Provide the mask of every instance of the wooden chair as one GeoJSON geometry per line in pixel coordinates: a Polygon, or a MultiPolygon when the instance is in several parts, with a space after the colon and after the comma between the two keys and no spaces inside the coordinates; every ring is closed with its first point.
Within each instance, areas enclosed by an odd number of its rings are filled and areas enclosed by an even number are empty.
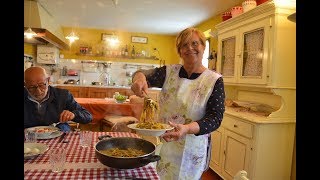
{"type": "Polygon", "coordinates": [[[112,115],[106,115],[102,121],[101,122],[101,126],[100,124],[101,129],[99,130],[104,131],[109,131],[126,132],[131,132],[131,128],[130,130],[127,126],[129,124],[137,123],[138,121],[138,119],[132,116],[128,116],[112,115]]]}

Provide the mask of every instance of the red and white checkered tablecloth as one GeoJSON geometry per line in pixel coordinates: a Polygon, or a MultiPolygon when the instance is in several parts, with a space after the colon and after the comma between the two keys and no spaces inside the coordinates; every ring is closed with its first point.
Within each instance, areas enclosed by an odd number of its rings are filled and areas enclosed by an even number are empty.
{"type": "Polygon", "coordinates": [[[52,172],[50,168],[48,150],[43,154],[36,157],[32,159],[24,159],[24,180],[33,179],[37,180],[46,179],[115,179],[160,179],[156,172],[155,166],[151,163],[145,166],[139,168],[129,169],[117,169],[108,167],[99,162],[95,155],[95,151],[94,149],[95,145],[98,141],[99,136],[108,134],[114,137],[140,137],[137,135],[132,133],[126,132],[93,132],[92,143],[90,147],[84,148],[80,146],[79,141],[79,136],[77,132],[71,132],[66,135],[65,140],[70,141],[67,143],[58,142],[60,137],[44,140],[38,140],[38,142],[48,145],[49,149],[56,147],[64,147],[67,151],[66,161],[63,172],[57,173],[52,172]]]}

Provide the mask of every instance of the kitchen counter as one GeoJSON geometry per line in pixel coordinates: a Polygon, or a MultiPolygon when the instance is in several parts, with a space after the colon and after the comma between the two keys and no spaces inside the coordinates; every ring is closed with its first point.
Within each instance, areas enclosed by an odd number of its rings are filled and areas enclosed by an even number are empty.
{"type": "Polygon", "coordinates": [[[292,121],[292,118],[272,118],[272,113],[268,116],[259,115],[251,112],[244,112],[246,111],[240,112],[235,109],[236,108],[229,107],[225,107],[226,110],[225,113],[226,114],[240,118],[248,121],[251,122],[260,124],[265,123],[265,124],[272,123],[294,123],[296,122],[292,121]]]}
{"type": "MultiPolygon", "coordinates": [[[[114,86],[98,85],[84,85],[78,84],[80,85],[74,84],[49,84],[54,87],[57,86],[62,86],[77,87],[88,87],[103,88],[114,88],[127,89],[131,89],[131,86],[116,86],[118,85],[114,86]]],[[[153,88],[149,88],[149,90],[159,90],[159,91],[163,88],[159,88],[151,87],[153,88]]]]}

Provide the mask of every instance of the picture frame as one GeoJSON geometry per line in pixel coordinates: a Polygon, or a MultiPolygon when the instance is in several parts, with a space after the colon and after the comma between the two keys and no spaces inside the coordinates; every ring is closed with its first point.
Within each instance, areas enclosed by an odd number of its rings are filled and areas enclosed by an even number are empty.
{"type": "Polygon", "coordinates": [[[134,43],[140,43],[147,44],[148,42],[148,38],[147,37],[135,36],[131,36],[131,42],[134,43]]]}
{"type": "Polygon", "coordinates": [[[104,33],[102,33],[101,36],[101,40],[104,41],[105,41],[109,38],[111,38],[112,34],[104,33]]]}

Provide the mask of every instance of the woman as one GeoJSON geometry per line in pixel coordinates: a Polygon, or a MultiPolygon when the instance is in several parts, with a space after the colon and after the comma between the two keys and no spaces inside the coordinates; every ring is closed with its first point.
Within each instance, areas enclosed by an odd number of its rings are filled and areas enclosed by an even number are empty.
{"type": "Polygon", "coordinates": [[[224,104],[225,97],[223,80],[221,75],[208,69],[202,65],[202,60],[205,47],[206,38],[202,32],[194,28],[187,28],[178,34],[176,41],[176,49],[183,62],[183,65],[179,64],[165,66],[148,71],[138,71],[134,74],[131,88],[136,95],[142,97],[144,92],[149,86],[162,88],[159,99],[160,111],[158,122],[168,123],[176,129],[161,136],[164,140],[160,153],[161,159],[157,164],[157,170],[161,179],[200,179],[202,174],[208,167],[208,163],[210,159],[210,133],[218,128],[221,123],[225,109],[224,104]]]}

